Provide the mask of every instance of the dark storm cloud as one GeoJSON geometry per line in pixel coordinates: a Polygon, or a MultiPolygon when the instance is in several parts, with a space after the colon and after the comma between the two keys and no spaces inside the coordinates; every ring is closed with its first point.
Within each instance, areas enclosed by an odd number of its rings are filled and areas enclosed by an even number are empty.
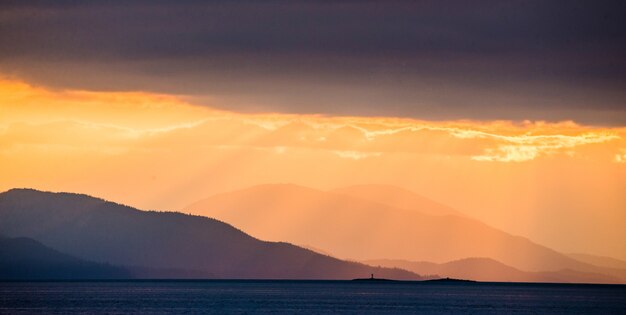
{"type": "Polygon", "coordinates": [[[427,118],[573,119],[597,123],[626,123],[626,40],[625,3],[620,1],[337,1],[85,1],[4,1],[0,6],[0,70],[50,85],[102,89],[142,89],[202,96],[217,95],[232,97],[231,109],[246,110],[250,109],[351,114],[404,115],[427,118]]]}

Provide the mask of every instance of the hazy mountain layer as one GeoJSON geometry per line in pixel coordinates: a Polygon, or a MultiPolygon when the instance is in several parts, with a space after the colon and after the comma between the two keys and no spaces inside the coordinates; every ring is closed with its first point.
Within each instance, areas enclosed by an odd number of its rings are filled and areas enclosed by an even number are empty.
{"type": "Polygon", "coordinates": [[[601,256],[586,254],[578,253],[573,254],[569,254],[568,256],[577,260],[598,266],[602,267],[620,269],[626,269],[626,261],[621,260],[610,257],[601,256]]]}
{"type": "Polygon", "coordinates": [[[401,209],[416,210],[424,214],[435,215],[463,215],[454,209],[422,196],[405,189],[388,185],[356,185],[348,187],[332,190],[332,192],[343,194],[358,198],[383,204],[401,209]]]}
{"type": "Polygon", "coordinates": [[[367,185],[361,193],[358,186],[347,190],[350,194],[322,191],[294,185],[261,185],[238,191],[216,195],[194,203],[184,209],[188,212],[216,218],[234,225],[261,239],[272,240],[283,240],[326,250],[340,257],[362,261],[383,257],[403,260],[444,262],[471,257],[488,257],[520,270],[538,272],[568,269],[591,273],[603,273],[626,278],[626,271],[615,269],[601,268],[579,261],[522,237],[512,235],[465,216],[449,215],[429,215],[421,213],[419,209],[409,209],[414,203],[407,202],[406,207],[400,208],[351,196],[358,195],[370,199],[383,200],[384,195],[374,196],[367,185]]]}

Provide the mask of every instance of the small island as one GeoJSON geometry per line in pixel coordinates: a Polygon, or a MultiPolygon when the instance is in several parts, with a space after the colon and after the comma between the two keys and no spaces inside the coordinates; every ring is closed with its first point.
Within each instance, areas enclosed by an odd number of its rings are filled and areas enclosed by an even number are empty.
{"type": "Polygon", "coordinates": [[[357,278],[352,280],[352,281],[356,281],[373,282],[394,282],[398,280],[395,280],[380,278],[376,278],[375,279],[374,274],[371,274],[370,278],[357,278]]]}

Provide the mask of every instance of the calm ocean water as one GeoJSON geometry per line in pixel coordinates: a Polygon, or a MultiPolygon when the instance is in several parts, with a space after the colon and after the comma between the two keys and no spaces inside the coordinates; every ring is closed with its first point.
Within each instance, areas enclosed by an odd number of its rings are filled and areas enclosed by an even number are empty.
{"type": "Polygon", "coordinates": [[[362,283],[346,281],[125,281],[115,282],[10,282],[0,283],[0,313],[43,313],[47,314],[70,313],[216,313],[254,314],[265,313],[351,313],[355,314],[408,313],[432,314],[449,313],[494,314],[529,313],[534,314],[578,314],[585,313],[608,314],[626,314],[626,286],[593,285],[515,284],[473,283],[461,284],[427,283],[362,283]]]}

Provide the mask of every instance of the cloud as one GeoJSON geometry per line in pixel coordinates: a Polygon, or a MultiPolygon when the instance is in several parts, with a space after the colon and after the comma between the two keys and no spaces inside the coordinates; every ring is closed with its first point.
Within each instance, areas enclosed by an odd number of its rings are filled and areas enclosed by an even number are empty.
{"type": "Polygon", "coordinates": [[[121,153],[134,149],[159,151],[164,150],[186,150],[197,148],[261,149],[283,155],[296,154],[300,149],[331,153],[338,158],[355,160],[404,154],[419,156],[458,157],[477,162],[519,162],[530,161],[547,156],[562,155],[571,158],[594,152],[608,156],[619,162],[622,158],[619,149],[624,142],[626,132],[625,128],[603,128],[583,126],[573,122],[551,123],[546,122],[474,121],[427,121],[402,118],[267,114],[248,114],[220,111],[190,104],[174,96],[137,92],[93,92],[70,90],[50,90],[16,81],[0,80],[0,109],[4,112],[0,122],[0,142],[7,148],[18,146],[32,146],[70,148],[91,147],[121,153]],[[584,148],[598,144],[604,149],[588,151],[584,148]]]}
{"type": "Polygon", "coordinates": [[[359,160],[371,157],[378,157],[382,155],[382,153],[380,152],[370,152],[348,151],[334,151],[332,152],[341,158],[356,160],[359,160]]]}
{"type": "Polygon", "coordinates": [[[618,135],[602,131],[598,132],[588,132],[578,135],[573,136],[567,135],[530,135],[506,136],[473,131],[467,131],[461,134],[463,138],[483,137],[496,139],[504,144],[500,144],[495,148],[486,148],[484,154],[473,156],[472,159],[478,161],[520,162],[531,160],[543,155],[550,155],[560,153],[564,153],[570,156],[575,156],[575,150],[567,150],[580,146],[591,144],[604,143],[616,140],[624,140],[618,135]]]}
{"type": "Polygon", "coordinates": [[[614,160],[615,162],[620,163],[626,163],[626,149],[620,149],[618,153],[615,155],[614,160]]]}
{"type": "Polygon", "coordinates": [[[201,103],[242,112],[316,113],[332,115],[399,116],[435,120],[477,119],[538,120],[558,121],[568,119],[602,125],[621,125],[625,123],[626,60],[625,51],[626,22],[619,13],[626,9],[622,1],[583,2],[558,2],[529,1],[506,3],[490,1],[469,4],[432,1],[395,1],[383,4],[375,1],[242,1],[229,2],[219,1],[79,1],[2,1],[0,13],[0,70],[53,87],[95,90],[137,90],[186,95],[201,103]]]}

